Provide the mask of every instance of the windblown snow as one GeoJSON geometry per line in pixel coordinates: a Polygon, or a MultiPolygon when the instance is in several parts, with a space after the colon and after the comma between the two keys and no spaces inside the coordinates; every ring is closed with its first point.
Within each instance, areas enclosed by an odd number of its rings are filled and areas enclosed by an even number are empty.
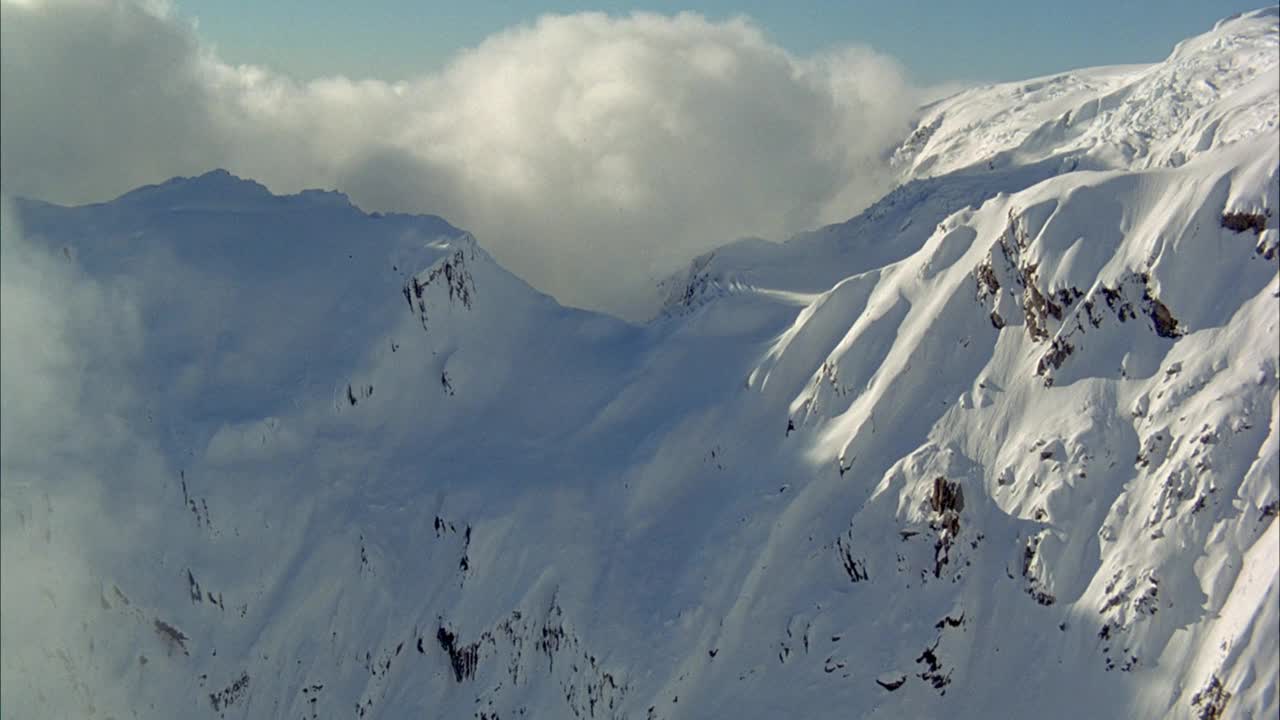
{"type": "Polygon", "coordinates": [[[142,188],[109,203],[72,208],[20,200],[4,236],[3,705],[4,717],[523,718],[1276,717],[1280,661],[1280,286],[1279,13],[1273,8],[1225,20],[1154,66],[1095,69],[966,91],[922,110],[916,130],[893,155],[902,184],[858,217],[778,244],[742,240],[700,258],[663,285],[663,313],[641,326],[558,305],[497,265],[476,239],[436,217],[364,213],[335,192],[282,196],[221,171],[142,188]]]}

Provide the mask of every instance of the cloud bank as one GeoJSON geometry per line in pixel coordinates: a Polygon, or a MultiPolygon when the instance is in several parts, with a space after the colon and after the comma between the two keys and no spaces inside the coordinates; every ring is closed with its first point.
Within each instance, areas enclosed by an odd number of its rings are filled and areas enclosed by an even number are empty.
{"type": "Polygon", "coordinates": [[[814,58],[796,58],[771,42],[749,19],[712,22],[698,15],[552,16],[498,34],[457,56],[445,69],[405,82],[335,78],[299,82],[261,67],[228,65],[200,40],[193,26],[162,5],[78,0],[14,3],[3,8],[3,185],[6,192],[62,202],[101,201],[139,185],[222,166],[285,193],[316,186],[341,189],[365,209],[436,213],[469,230],[507,267],[563,302],[638,318],[654,281],[700,252],[748,234],[780,239],[799,230],[846,218],[889,189],[885,152],[903,134],[918,97],[895,62],[868,49],[850,49],[814,58]]]}

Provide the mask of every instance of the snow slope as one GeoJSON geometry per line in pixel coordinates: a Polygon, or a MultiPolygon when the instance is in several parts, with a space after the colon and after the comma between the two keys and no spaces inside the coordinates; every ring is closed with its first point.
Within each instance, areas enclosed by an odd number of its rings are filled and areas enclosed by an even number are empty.
{"type": "Polygon", "coordinates": [[[23,240],[4,232],[3,687],[3,717],[438,717],[442,718],[1275,717],[1279,707],[1280,386],[1276,11],[1227,20],[1151,68],[1098,70],[964,93],[931,107],[898,154],[905,183],[858,217],[778,245],[744,240],[701,258],[667,284],[664,314],[644,327],[560,306],[496,265],[474,239],[439,218],[365,214],[334,192],[278,196],[221,171],[138,190],[108,204],[71,208],[19,201],[23,240]],[[17,302],[42,321],[18,324],[17,302]]]}

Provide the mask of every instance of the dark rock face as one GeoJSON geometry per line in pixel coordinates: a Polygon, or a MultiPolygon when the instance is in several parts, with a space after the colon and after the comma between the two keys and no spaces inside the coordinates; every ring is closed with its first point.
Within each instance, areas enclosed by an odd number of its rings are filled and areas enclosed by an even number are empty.
{"type": "Polygon", "coordinates": [[[1223,215],[1221,222],[1222,227],[1237,233],[1252,231],[1255,235],[1260,234],[1266,228],[1266,215],[1261,213],[1229,212],[1223,215]]]}
{"type": "Polygon", "coordinates": [[[478,665],[479,655],[479,643],[473,643],[469,645],[459,645],[457,636],[441,625],[437,633],[437,639],[441,647],[449,656],[454,673],[456,681],[460,683],[469,678],[474,677],[478,665]]]}

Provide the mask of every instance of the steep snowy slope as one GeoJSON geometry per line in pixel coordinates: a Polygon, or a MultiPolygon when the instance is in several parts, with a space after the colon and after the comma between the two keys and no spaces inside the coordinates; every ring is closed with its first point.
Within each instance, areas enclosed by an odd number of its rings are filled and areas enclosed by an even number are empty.
{"type": "Polygon", "coordinates": [[[24,238],[4,232],[3,647],[0,712],[7,716],[389,718],[1275,717],[1280,647],[1280,360],[1276,12],[1264,11],[1223,23],[1151,69],[1071,73],[1071,99],[1016,103],[1009,87],[963,94],[934,107],[900,153],[907,183],[855,219],[775,245],[745,240],[706,256],[668,283],[666,312],[645,327],[559,306],[495,264],[473,238],[437,218],[366,215],[332,192],[282,197],[221,172],[142,189],[108,204],[68,209],[25,200],[15,207],[24,238]],[[1089,120],[1048,139],[1061,113],[1104,97],[1089,120]],[[1146,134],[1131,156],[1119,149],[1136,127],[1146,134]],[[1192,88],[1174,98],[1156,90],[1161,81],[1192,88]],[[1184,85],[1192,70],[1218,90],[1184,85]],[[1208,142],[1189,129],[1218,121],[1208,142]]]}

